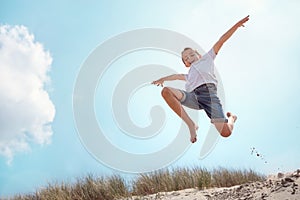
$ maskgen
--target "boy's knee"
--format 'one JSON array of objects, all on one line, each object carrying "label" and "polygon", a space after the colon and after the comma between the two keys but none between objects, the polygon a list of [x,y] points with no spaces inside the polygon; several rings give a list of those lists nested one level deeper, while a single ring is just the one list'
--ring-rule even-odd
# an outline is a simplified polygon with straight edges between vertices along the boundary
[{"label": "boy's knee", "polygon": [[215,126],[218,131],[222,137],[229,137],[232,133],[232,127],[231,129],[227,123],[214,123]]},{"label": "boy's knee", "polygon": [[232,131],[227,128],[223,128],[223,129],[220,134],[221,134],[221,136],[225,137],[229,137],[231,135]]},{"label": "boy's knee", "polygon": [[172,94],[171,90],[167,87],[164,87],[161,92],[161,95],[165,98],[169,97],[171,94],[172,96]]},{"label": "boy's knee", "polygon": [[218,131],[222,137],[229,137],[231,135],[232,131],[228,126],[227,123],[214,123],[215,126]]}]

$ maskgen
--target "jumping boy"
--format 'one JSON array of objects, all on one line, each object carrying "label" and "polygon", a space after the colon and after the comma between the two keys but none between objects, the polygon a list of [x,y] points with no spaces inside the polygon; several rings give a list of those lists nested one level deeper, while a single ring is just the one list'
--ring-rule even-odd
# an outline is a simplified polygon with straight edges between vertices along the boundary
[{"label": "jumping boy", "polygon": [[182,52],[182,60],[186,67],[190,68],[188,74],[175,74],[161,78],[151,83],[153,84],[163,86],[164,81],[181,80],[186,81],[185,87],[186,91],[168,87],[164,87],[161,92],[163,97],[172,110],[187,124],[190,132],[190,141],[193,143],[197,141],[197,137],[196,132],[198,127],[187,114],[182,105],[194,109],[201,110],[203,109],[220,134],[224,137],[231,136],[237,116],[232,114],[231,112],[227,112],[228,119],[225,117],[221,103],[217,94],[217,81],[215,73],[215,69],[214,60],[222,46],[232,35],[236,30],[249,20],[249,14],[248,16],[240,20],[225,33],[214,45],[207,53],[202,56],[195,50],[191,48],[185,48]]}]

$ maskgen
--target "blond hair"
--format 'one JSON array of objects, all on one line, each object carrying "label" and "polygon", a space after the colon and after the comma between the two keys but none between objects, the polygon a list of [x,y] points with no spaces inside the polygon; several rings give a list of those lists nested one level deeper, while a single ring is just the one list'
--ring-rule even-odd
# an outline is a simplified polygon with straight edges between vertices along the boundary
[{"label": "blond hair", "polygon": [[195,50],[189,47],[186,47],[186,49],[185,47],[181,53],[181,56],[185,51],[189,50],[191,50],[195,51]]}]

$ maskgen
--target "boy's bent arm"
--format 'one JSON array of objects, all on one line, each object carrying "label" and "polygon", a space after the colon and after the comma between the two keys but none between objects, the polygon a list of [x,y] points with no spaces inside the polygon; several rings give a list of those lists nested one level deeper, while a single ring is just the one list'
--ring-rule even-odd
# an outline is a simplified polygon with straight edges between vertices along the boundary
[{"label": "boy's bent arm", "polygon": [[162,79],[165,81],[180,80],[185,80],[185,75],[183,74],[174,74],[172,75],[171,75],[161,78]]},{"label": "boy's bent arm", "polygon": [[213,47],[214,50],[217,55],[219,51],[222,46],[233,34],[239,27],[244,26],[244,22],[245,24],[249,19],[249,15],[239,21],[233,26],[224,34],[221,37]]},{"label": "boy's bent arm", "polygon": [[183,74],[174,74],[172,75],[168,75],[170,76],[163,77],[157,80],[152,82],[152,84],[154,84],[158,86],[160,85],[163,86],[164,81],[180,80],[184,80],[185,82],[186,78],[185,80],[185,75]]},{"label": "boy's bent arm", "polygon": [[186,79],[184,74],[173,74],[175,75],[170,75],[174,77],[172,78],[176,78],[172,80],[181,80],[185,81]]}]

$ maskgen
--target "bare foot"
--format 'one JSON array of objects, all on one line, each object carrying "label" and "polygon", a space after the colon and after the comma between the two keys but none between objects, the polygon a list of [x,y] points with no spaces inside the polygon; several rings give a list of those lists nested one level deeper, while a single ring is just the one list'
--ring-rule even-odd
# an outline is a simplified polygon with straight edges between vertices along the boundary
[{"label": "bare foot", "polygon": [[232,118],[234,124],[235,121],[236,123],[237,117],[237,116],[232,114],[231,112],[227,112],[227,116],[228,118]]},{"label": "bare foot", "polygon": [[197,131],[199,127],[195,124],[190,128],[189,126],[189,128],[191,137],[190,140],[193,144],[194,143],[197,141],[197,136],[196,131]]}]

